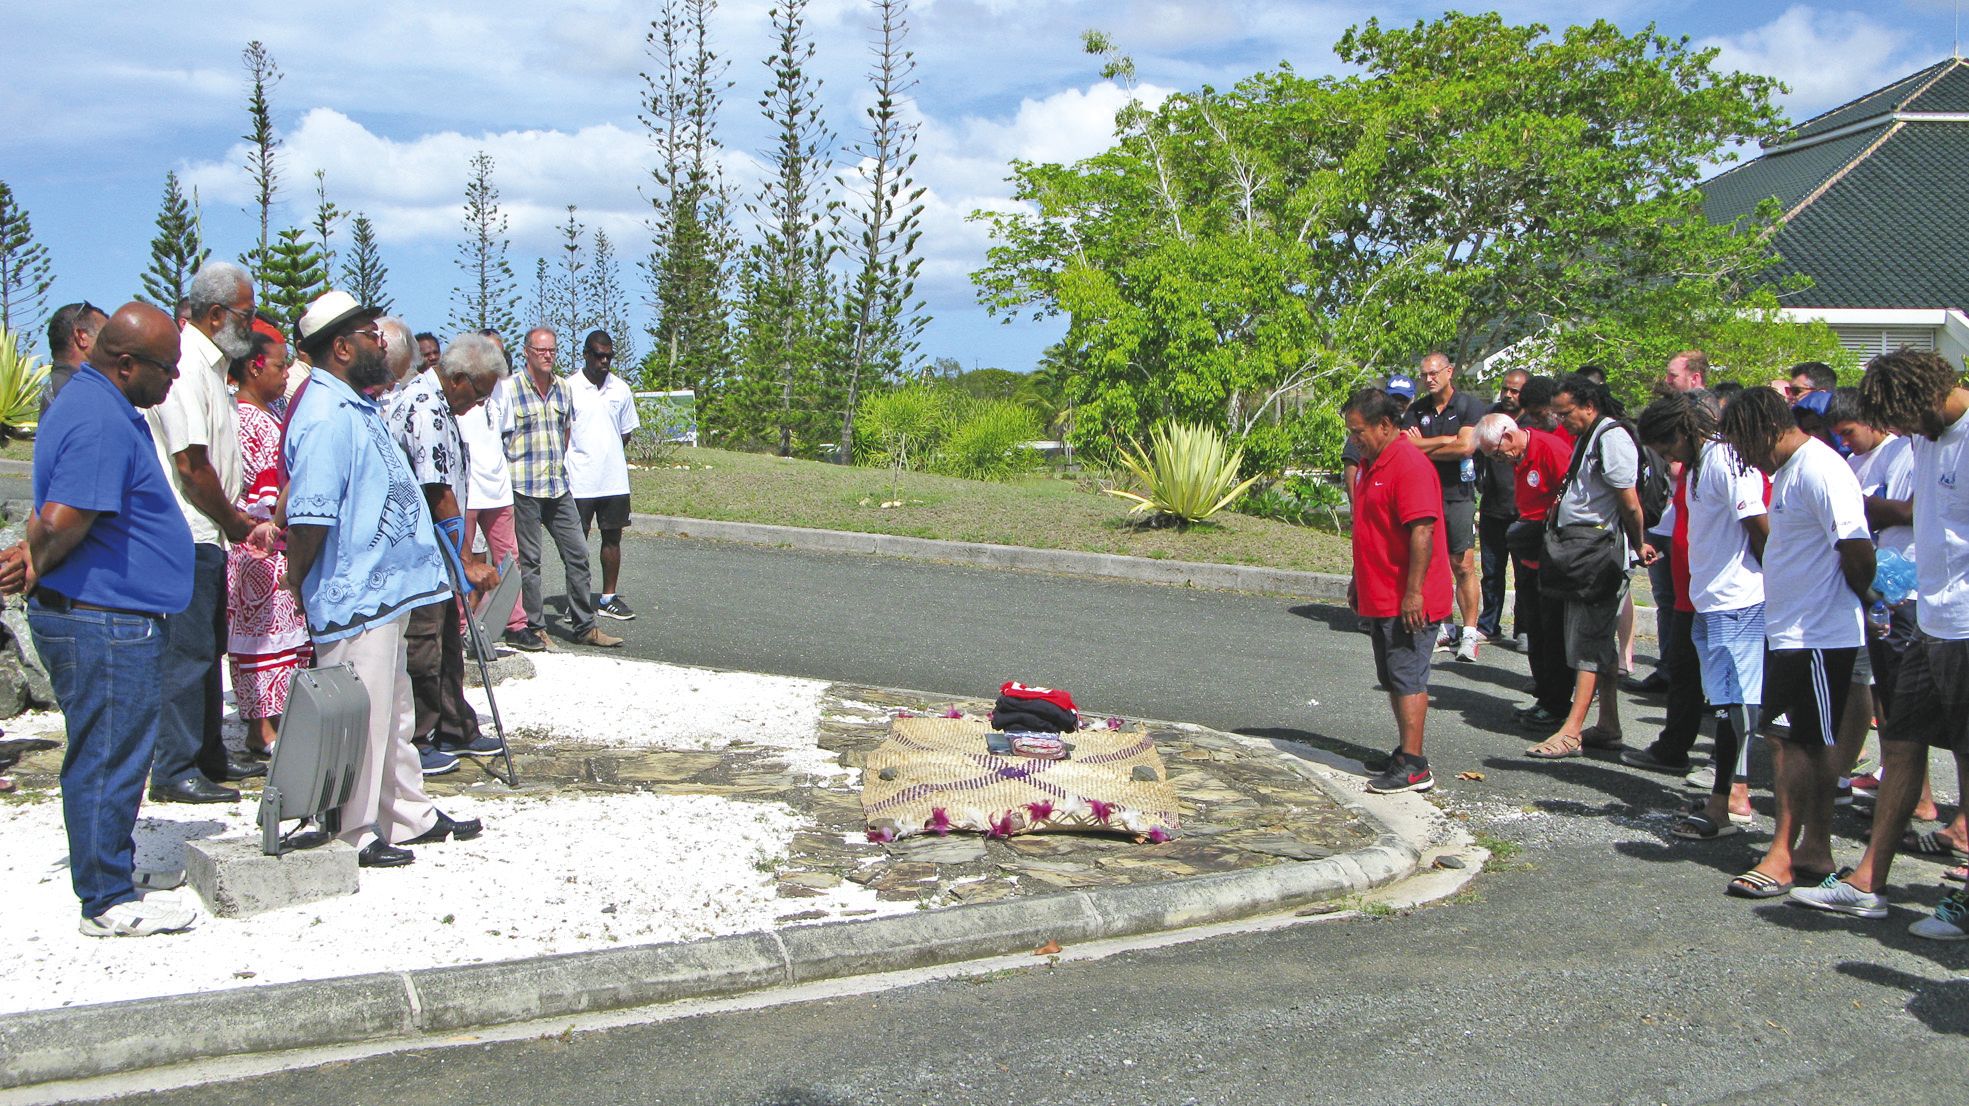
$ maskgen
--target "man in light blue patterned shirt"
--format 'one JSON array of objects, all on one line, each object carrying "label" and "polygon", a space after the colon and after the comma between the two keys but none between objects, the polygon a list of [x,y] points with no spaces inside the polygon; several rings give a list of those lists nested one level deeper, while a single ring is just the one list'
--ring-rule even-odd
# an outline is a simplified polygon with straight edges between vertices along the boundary
[{"label": "man in light blue patterned shirt", "polygon": [[374,322],[378,310],[361,306],[345,292],[330,292],[314,301],[299,323],[300,345],[316,366],[291,403],[281,456],[289,474],[286,504],[288,583],[298,596],[314,643],[317,667],[351,664],[370,697],[368,744],[347,803],[342,808],[340,837],[358,848],[363,867],[397,867],[415,860],[407,845],[476,836],[482,830],[476,821],[456,822],[439,813],[423,790],[419,757],[411,742],[413,716],[405,637],[407,616],[419,607],[446,603],[452,595],[422,491],[382,419],[378,404],[363,391],[388,381],[382,334]]},{"label": "man in light blue patterned shirt", "polygon": [[553,538],[564,568],[570,627],[576,642],[599,647],[619,647],[623,641],[596,626],[587,546],[566,473],[566,454],[573,416],[572,397],[553,369],[558,340],[553,329],[541,327],[528,331],[523,344],[525,371],[506,382],[510,422],[503,435],[513,483],[515,531],[522,570],[522,600],[528,624],[524,631],[509,631],[505,639],[513,647],[534,652],[546,647],[541,577],[541,530],[543,523]]}]

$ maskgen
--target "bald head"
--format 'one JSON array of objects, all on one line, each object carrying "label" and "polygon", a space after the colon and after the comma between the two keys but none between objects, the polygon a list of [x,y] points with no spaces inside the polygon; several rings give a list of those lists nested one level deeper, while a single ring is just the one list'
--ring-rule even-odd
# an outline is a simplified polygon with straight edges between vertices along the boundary
[{"label": "bald head", "polygon": [[132,301],[116,310],[98,332],[90,363],[120,389],[135,407],[148,408],[162,401],[176,376],[180,337],[173,317],[147,304]]}]

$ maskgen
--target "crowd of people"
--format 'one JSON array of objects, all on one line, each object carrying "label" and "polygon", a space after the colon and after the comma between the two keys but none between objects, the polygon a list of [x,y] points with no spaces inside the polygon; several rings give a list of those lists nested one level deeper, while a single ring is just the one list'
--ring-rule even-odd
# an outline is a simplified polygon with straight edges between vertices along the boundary
[{"label": "crowd of people", "polygon": [[[132,834],[147,778],[150,802],[215,803],[239,799],[234,783],[265,774],[295,672],[310,666],[351,665],[369,699],[369,736],[338,830],[364,867],[397,867],[415,860],[411,847],[480,835],[483,825],[438,811],[422,780],[501,751],[464,697],[467,600],[496,586],[507,563],[521,573],[520,600],[499,616],[508,646],[534,652],[552,647],[541,579],[543,524],[555,542],[566,578],[567,640],[599,649],[624,643],[597,623],[636,617],[618,588],[622,534],[630,515],[626,446],[639,417],[604,330],[584,337],[579,371],[557,374],[558,334],[543,326],[524,335],[522,371],[513,373],[499,333],[461,333],[447,344],[337,290],[313,301],[289,334],[256,308],[252,280],[241,266],[215,261],[199,270],[174,315],[136,301],[108,313],[86,302],[58,308],[48,325],[52,366],[33,452],[33,512],[24,542],[0,554],[0,592],[26,595],[29,628],[64,713],[67,741],[60,779],[72,879],[87,936],[138,936],[187,929],[196,913],[138,889]],[[228,748],[221,729],[227,675],[246,734],[244,750]],[[591,594],[588,533],[601,528],[602,592]]]},{"label": "crowd of people", "polygon": [[[1549,378],[1506,372],[1494,404],[1457,390],[1448,358],[1431,353],[1417,373],[1355,392],[1344,404],[1354,566],[1350,600],[1371,640],[1377,679],[1389,696],[1399,742],[1367,785],[1380,793],[1430,790],[1435,782],[1423,744],[1435,652],[1474,664],[1482,642],[1510,642],[1528,654],[1531,698],[1514,716],[1536,739],[1525,755],[1553,761],[1608,749],[1634,769],[1680,775],[1705,794],[1676,817],[1673,834],[1697,842],[1733,836],[1751,822],[1748,748],[1760,734],[1769,738],[1775,822],[1768,850],[1724,888],[1729,894],[1872,918],[1886,917],[1888,870],[1903,850],[1953,858],[1945,879],[1964,882],[1969,834],[1962,811],[1940,828],[1911,830],[1914,818],[1939,819],[1927,779],[1930,748],[1952,753],[1960,778],[1969,779],[1969,480],[1958,482],[1969,440],[1969,388],[1938,353],[1903,349],[1870,360],[1858,387],[1841,388],[1831,367],[1811,362],[1767,386],[1707,385],[1708,357],[1692,349],[1670,358],[1648,404],[1632,420],[1596,370]],[[1660,667],[1646,678],[1632,673],[1634,608],[1628,585],[1633,570],[1646,569],[1655,608]],[[1833,810],[1871,792],[1873,823],[1864,853],[1849,867],[1836,864],[1831,837]],[[1663,730],[1646,746],[1629,746],[1619,710],[1621,693],[1666,695]],[[1910,931],[1939,941],[1969,938],[1969,891],[1957,888]],[[1913,563],[1914,592],[1892,602],[1877,589],[1880,551]],[[1714,757],[1706,769],[1690,757],[1705,719],[1714,719]],[[1854,776],[1877,719],[1878,768]],[[1508,571],[1516,591],[1509,638],[1502,632]]]}]

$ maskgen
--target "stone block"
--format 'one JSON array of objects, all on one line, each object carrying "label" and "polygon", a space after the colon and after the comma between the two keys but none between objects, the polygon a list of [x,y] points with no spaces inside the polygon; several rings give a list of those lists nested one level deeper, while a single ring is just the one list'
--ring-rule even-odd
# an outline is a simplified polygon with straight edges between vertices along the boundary
[{"label": "stone block", "polygon": [[[511,680],[531,679],[538,673],[531,659],[519,653],[508,652],[497,656],[487,664],[487,674],[495,685]],[[473,659],[468,650],[465,667],[465,685],[469,687],[479,687],[483,686],[477,661]]]},{"label": "stone block", "polygon": [[197,891],[214,916],[235,918],[356,892],[358,888],[357,850],[340,840],[278,856],[263,855],[257,835],[224,837],[186,843],[186,882]]}]

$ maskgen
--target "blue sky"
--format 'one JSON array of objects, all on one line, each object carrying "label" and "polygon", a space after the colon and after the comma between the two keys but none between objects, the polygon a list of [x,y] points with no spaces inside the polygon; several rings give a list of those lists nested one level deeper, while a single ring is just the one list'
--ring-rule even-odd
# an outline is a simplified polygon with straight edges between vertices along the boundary
[{"label": "blue sky", "polygon": [[[552,255],[570,202],[588,227],[606,227],[624,260],[623,282],[641,291],[629,262],[648,250],[642,191],[652,153],[637,118],[652,1],[429,0],[396,6],[339,0],[285,6],[231,2],[71,4],[22,0],[0,18],[10,64],[0,69],[0,170],[51,253],[58,279],[48,305],[84,298],[113,305],[138,291],[166,169],[199,188],[207,237],[220,257],[239,254],[258,230],[243,154],[245,78],[238,55],[249,38],[265,41],[287,76],[274,92],[275,121],[285,143],[278,225],[305,225],[313,210],[314,170],[324,169],[331,200],[376,222],[398,309],[418,329],[442,329],[450,311],[466,164],[476,150],[491,152],[512,230],[512,265],[526,285],[535,257]],[[1058,324],[993,321],[976,304],[967,275],[981,264],[989,239],[967,212],[1009,203],[1005,174],[1010,158],[1071,162],[1105,146],[1121,95],[1077,47],[1081,31],[1099,27],[1135,58],[1145,93],[1227,83],[1285,60],[1307,74],[1334,70],[1331,42],[1370,14],[1397,23],[1439,14],[1439,5],[1284,0],[915,0],[909,43],[920,63],[914,108],[922,123],[918,180],[929,188],[920,291],[934,316],[923,354],[1024,370],[1059,333]],[[1631,32],[1646,24],[1723,49],[1724,63],[1787,81],[1786,108],[1800,120],[1949,55],[1955,30],[1953,0],[1879,0],[1868,6],[1672,0],[1520,0],[1496,5],[1512,21],[1557,24],[1607,17]],[[719,124],[732,180],[749,190],[767,141],[754,104],[764,86],[768,0],[722,0],[712,31],[734,83]],[[811,0],[810,13],[829,122],[845,139],[861,120],[868,21],[866,0]]]}]

